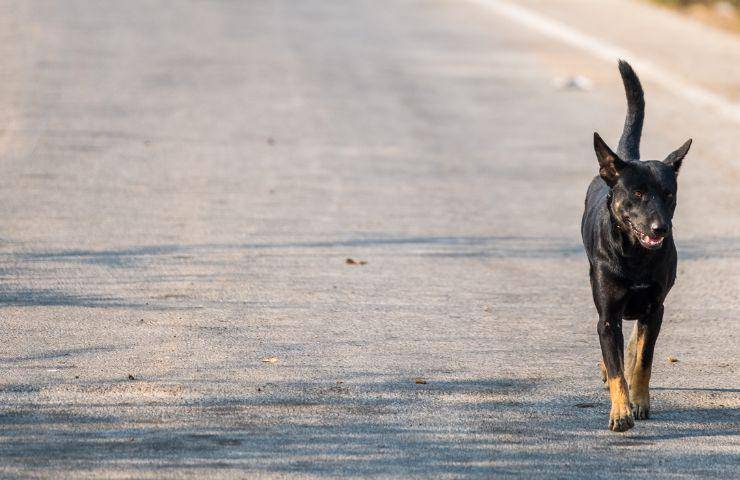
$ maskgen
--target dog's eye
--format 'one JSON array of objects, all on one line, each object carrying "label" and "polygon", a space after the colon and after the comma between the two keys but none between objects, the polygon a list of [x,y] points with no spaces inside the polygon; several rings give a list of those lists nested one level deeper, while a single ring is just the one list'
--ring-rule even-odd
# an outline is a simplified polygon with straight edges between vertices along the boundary
[{"label": "dog's eye", "polygon": [[642,198],[644,192],[637,190],[633,192],[634,196],[638,198]]},{"label": "dog's eye", "polygon": [[666,197],[670,199],[674,197],[674,194],[671,192],[666,192]]}]

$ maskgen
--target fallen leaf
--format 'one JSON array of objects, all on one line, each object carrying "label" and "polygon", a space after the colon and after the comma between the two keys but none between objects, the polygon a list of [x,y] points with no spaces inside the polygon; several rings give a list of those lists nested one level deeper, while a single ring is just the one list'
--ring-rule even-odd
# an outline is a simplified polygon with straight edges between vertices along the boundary
[{"label": "fallen leaf", "polygon": [[419,377],[415,377],[414,380],[415,384],[427,384],[427,383],[426,379]]},{"label": "fallen leaf", "polygon": [[276,357],[267,357],[260,360],[264,363],[268,363],[273,364],[278,362],[278,358]]},{"label": "fallen leaf", "polygon": [[352,258],[347,258],[345,262],[346,264],[351,265],[366,265],[368,262],[365,260],[356,260]]},{"label": "fallen leaf", "polygon": [[677,363],[679,360],[677,358],[670,356],[668,358],[668,362],[671,363]]},{"label": "fallen leaf", "polygon": [[572,76],[556,78],[552,81],[556,87],[563,90],[571,90],[588,91],[593,88],[593,81],[589,78],[582,75],[574,75]]}]

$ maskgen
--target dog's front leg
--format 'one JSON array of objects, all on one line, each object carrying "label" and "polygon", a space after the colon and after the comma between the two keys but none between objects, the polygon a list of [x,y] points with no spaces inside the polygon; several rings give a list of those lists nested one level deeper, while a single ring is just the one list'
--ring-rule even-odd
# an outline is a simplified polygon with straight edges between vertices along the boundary
[{"label": "dog's front leg", "polygon": [[649,419],[650,406],[649,385],[655,344],[661,327],[664,309],[662,305],[651,306],[647,314],[638,320],[633,336],[634,348],[634,365],[629,373],[629,391],[634,419]]},{"label": "dog's front leg", "polygon": [[628,386],[624,374],[624,366],[623,355],[624,341],[622,331],[622,309],[614,307],[602,310],[598,324],[598,330],[604,363],[606,368],[608,386],[610,391],[611,405],[609,428],[614,431],[626,431],[634,426],[634,420],[630,403]]}]

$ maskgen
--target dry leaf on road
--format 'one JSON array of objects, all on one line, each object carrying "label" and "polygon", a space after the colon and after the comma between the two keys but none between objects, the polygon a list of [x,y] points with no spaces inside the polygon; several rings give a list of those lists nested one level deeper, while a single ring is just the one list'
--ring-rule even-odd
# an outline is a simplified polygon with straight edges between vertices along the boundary
[{"label": "dry leaf on road", "polygon": [[366,265],[368,262],[365,260],[356,260],[352,258],[347,258],[345,262],[346,264],[351,265]]}]

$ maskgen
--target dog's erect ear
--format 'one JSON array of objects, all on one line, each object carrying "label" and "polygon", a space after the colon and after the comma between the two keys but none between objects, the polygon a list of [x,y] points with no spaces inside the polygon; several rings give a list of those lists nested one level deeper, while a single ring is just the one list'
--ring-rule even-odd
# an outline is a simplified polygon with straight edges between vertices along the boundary
[{"label": "dog's erect ear", "polygon": [[670,154],[666,158],[663,163],[672,167],[677,174],[684,158],[687,154],[689,150],[692,143],[692,139],[689,139],[679,148]]},{"label": "dog's erect ear", "polygon": [[594,134],[594,147],[600,167],[599,174],[604,181],[611,187],[616,183],[622,171],[627,164],[615,154],[608,146],[599,135],[596,131]]}]

